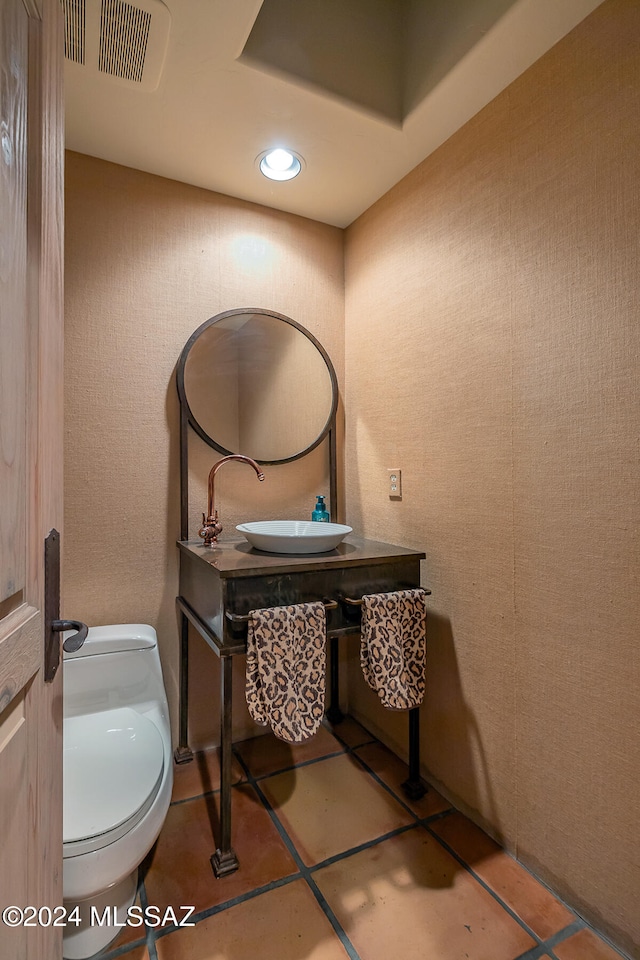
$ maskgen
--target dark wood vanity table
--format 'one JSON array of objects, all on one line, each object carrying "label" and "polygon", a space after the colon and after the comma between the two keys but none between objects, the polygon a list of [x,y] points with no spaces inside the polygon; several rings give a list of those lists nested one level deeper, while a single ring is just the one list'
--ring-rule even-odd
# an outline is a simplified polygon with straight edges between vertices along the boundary
[{"label": "dark wood vanity table", "polygon": [[[325,601],[327,612],[327,634],[330,645],[330,696],[327,718],[335,724],[343,718],[339,707],[338,644],[340,637],[360,635],[360,600],[363,595],[412,588],[420,586],[420,561],[426,554],[405,548],[351,536],[329,553],[309,555],[286,555],[265,553],[254,549],[245,541],[223,541],[211,547],[203,546],[202,541],[179,541],[180,559],[179,595],[177,601],[181,619],[180,742],[175,755],[177,763],[190,761],[193,756],[188,744],[188,623],[192,625],[221,659],[221,699],[220,740],[221,790],[220,843],[211,860],[216,876],[221,877],[237,869],[238,861],[231,842],[232,682],[232,656],[245,653],[248,613],[253,609],[321,600]],[[419,775],[419,741],[418,708],[409,711],[409,777],[403,786],[407,794],[415,799],[426,792]]]},{"label": "dark wood vanity table", "polygon": [[[240,866],[231,842],[232,690],[232,657],[246,652],[248,615],[251,610],[321,600],[325,603],[329,656],[329,706],[325,714],[333,725],[344,719],[339,706],[339,638],[359,636],[361,596],[420,587],[420,561],[426,554],[406,548],[350,536],[329,552],[317,554],[275,554],[255,549],[245,540],[223,539],[206,547],[202,540],[189,540],[189,436],[191,431],[225,459],[249,459],[253,467],[294,463],[325,442],[329,459],[329,497],[331,520],[338,520],[336,421],[338,405],[338,377],[324,348],[308,330],[286,316],[256,307],[224,312],[206,321],[190,336],[179,358],[176,380],[180,404],[180,570],[177,603],[180,625],[180,694],[179,745],[174,754],[177,764],[194,758],[188,743],[188,660],[190,623],[221,660],[220,755],[221,776],[220,837],[211,861],[216,877],[224,877]],[[419,719],[417,707],[409,711],[409,777],[403,786],[408,796],[418,798],[426,791],[419,775]],[[202,536],[219,531],[213,493],[213,478],[222,461],[215,463],[209,474],[208,518],[203,517]]]},{"label": "dark wood vanity table", "polygon": [[193,609],[215,637],[213,643],[223,656],[245,651],[246,615],[253,609],[306,602],[321,599],[338,601],[337,607],[327,609],[327,630],[334,635],[358,634],[360,621],[358,607],[344,602],[345,598],[360,600],[363,594],[380,593],[419,586],[420,561],[426,554],[390,544],[360,539],[351,535],[332,551],[318,554],[279,554],[262,552],[251,547],[246,540],[223,541],[210,547],[203,546],[202,541],[179,541],[180,557],[180,598]]}]

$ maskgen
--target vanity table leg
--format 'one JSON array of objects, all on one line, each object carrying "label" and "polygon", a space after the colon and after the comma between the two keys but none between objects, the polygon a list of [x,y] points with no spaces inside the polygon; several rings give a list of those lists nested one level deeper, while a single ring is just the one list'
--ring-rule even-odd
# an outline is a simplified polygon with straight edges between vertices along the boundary
[{"label": "vanity table leg", "polygon": [[179,678],[179,744],[174,753],[174,759],[177,764],[185,763],[193,760],[193,754],[188,743],[188,640],[189,624],[186,615],[180,611],[180,628],[181,632]]},{"label": "vanity table leg", "polygon": [[339,646],[338,644],[339,638],[334,636],[330,638],[330,703],[325,715],[331,724],[338,724],[343,721],[344,715],[340,709],[339,696]]},{"label": "vanity table leg", "polygon": [[231,845],[231,790],[232,768],[232,656],[220,656],[221,674],[221,691],[220,764],[221,787],[220,792],[220,844],[210,859],[214,873],[218,879],[238,870],[239,864],[237,856]]},{"label": "vanity table leg", "polygon": [[426,788],[421,779],[419,770],[420,754],[419,706],[409,710],[409,777],[402,785],[403,790],[409,799],[416,800],[421,798],[426,792]]}]

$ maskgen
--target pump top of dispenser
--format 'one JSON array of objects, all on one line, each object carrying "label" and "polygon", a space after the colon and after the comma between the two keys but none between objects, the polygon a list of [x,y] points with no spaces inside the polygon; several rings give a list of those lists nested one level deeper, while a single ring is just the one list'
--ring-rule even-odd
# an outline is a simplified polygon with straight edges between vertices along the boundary
[{"label": "pump top of dispenser", "polygon": [[330,522],[330,516],[326,507],[324,495],[317,495],[317,501],[311,516],[312,521],[326,522]]}]

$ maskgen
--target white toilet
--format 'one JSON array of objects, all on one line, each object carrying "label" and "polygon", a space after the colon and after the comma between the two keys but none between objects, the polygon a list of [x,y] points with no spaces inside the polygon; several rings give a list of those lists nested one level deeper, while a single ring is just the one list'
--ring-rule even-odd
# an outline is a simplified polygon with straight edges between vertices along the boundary
[{"label": "white toilet", "polygon": [[75,653],[64,653],[63,894],[67,917],[81,918],[81,925],[66,922],[62,955],[69,960],[83,960],[107,946],[122,929],[121,925],[135,899],[139,865],[151,849],[163,825],[171,797],[173,774],[169,717],[155,630],[145,624],[126,624],[90,628],[84,645]]}]

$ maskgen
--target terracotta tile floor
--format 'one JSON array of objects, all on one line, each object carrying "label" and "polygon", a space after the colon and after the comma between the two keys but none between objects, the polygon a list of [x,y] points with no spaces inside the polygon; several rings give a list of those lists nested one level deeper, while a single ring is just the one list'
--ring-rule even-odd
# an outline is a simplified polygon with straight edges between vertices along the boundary
[{"label": "terracotta tile floor", "polygon": [[192,926],[180,927],[170,921],[145,930],[126,928],[100,960],[388,960],[615,960],[621,956],[493,841],[431,788],[420,801],[408,801],[400,787],[407,774],[406,766],[349,717],[332,731],[327,726],[303,746],[289,746],[269,735],[236,744],[232,796],[234,845],[241,864],[239,871],[216,881],[210,866],[218,825],[219,772],[215,750],[197,756],[193,763],[176,767],[173,800],[160,838],[141,870],[140,902],[162,916],[169,907],[181,919],[181,906],[193,906]]}]

